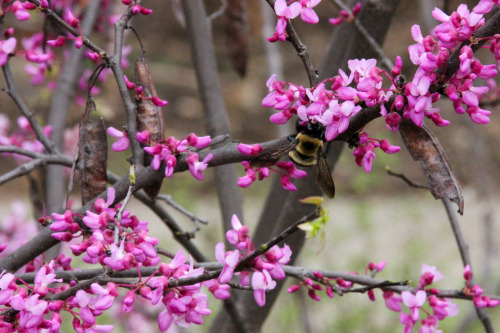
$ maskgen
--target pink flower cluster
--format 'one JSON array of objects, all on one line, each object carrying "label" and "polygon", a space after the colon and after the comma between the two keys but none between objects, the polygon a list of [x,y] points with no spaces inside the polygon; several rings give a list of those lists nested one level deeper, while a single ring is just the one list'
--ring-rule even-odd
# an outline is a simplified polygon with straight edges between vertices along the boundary
[{"label": "pink flower cluster", "polygon": [[[66,40],[74,40],[75,46],[78,49],[82,47],[83,43],[83,38],[81,29],[80,24],[80,20],[75,17],[70,7],[64,8],[64,13],[63,18],[68,24],[74,28],[78,28],[79,36],[58,36],[57,39],[47,41],[47,44],[53,47],[61,47],[65,45]],[[138,4],[136,0],[122,0],[123,4],[131,7],[132,14],[137,15],[137,14],[150,15],[153,11]],[[31,6],[27,9],[34,9],[37,7],[28,2]],[[95,57],[95,53],[89,56],[91,57]],[[28,6],[23,4],[25,8]],[[22,8],[23,6],[18,7]]]},{"label": "pink flower cluster", "polygon": [[74,40],[75,46],[79,50],[83,45],[83,40],[82,33],[80,25],[80,20],[75,17],[69,7],[65,12],[64,19],[70,26],[74,28],[78,28],[79,36],[58,36],[57,39],[47,41],[47,44],[53,47],[61,47],[65,45],[66,40]]},{"label": "pink flower cluster", "polygon": [[466,282],[465,288],[463,290],[466,295],[473,296],[473,302],[477,308],[483,308],[487,307],[491,308],[500,305],[500,300],[494,300],[490,299],[487,295],[483,295],[484,291],[478,284],[471,286],[470,285],[473,274],[468,264],[464,269],[464,273],[463,275]]},{"label": "pink flower cluster", "polygon": [[383,140],[368,138],[368,133],[364,132],[359,135],[360,140],[358,146],[354,149],[353,154],[355,158],[356,163],[360,166],[364,166],[365,171],[368,173],[371,171],[373,159],[377,158],[374,152],[374,148],[379,148],[387,154],[391,154],[399,152],[400,147],[390,145],[387,139],[381,139]]},{"label": "pink flower cluster", "polygon": [[16,286],[16,279],[13,274],[2,272],[0,276],[0,304],[4,309],[4,315],[0,317],[0,331],[5,332],[36,332],[40,331],[56,333],[60,331],[62,320],[61,312],[66,311],[73,316],[73,326],[76,332],[109,332],[113,329],[113,325],[97,325],[95,318],[111,307],[117,294],[115,283],[109,283],[105,288],[94,282],[89,290],[78,290],[76,295],[64,300],[48,300],[53,296],[68,289],[69,285],[61,284],[57,286],[53,284],[62,282],[62,279],[56,279],[55,269],[72,269],[66,259],[64,266],[58,264],[54,261],[44,265],[39,269],[35,277],[33,287],[23,282],[24,287]]},{"label": "pink flower cluster", "polygon": [[[25,70],[27,74],[31,76],[31,83],[34,85],[42,84],[44,80],[49,68],[53,66],[55,55],[51,48],[44,44],[45,36],[43,32],[42,32],[31,35],[31,37],[23,38],[22,42],[25,52],[25,57],[29,62],[29,64],[25,65]],[[55,85],[51,83],[49,87],[54,87]]]},{"label": "pink flower cluster", "polygon": [[122,0],[122,2],[123,4],[131,7],[133,15],[134,14],[135,15],[139,14],[148,15],[152,14],[153,11],[150,9],[143,7],[137,3],[137,0]]},{"label": "pink flower cluster", "polygon": [[[400,302],[410,309],[410,314],[402,312],[399,317],[400,323],[404,325],[404,332],[411,332],[412,328],[420,321],[421,321],[421,327],[420,332],[424,333],[437,331],[438,326],[438,322],[448,317],[457,315],[458,311],[458,304],[451,303],[451,299],[445,298],[439,298],[435,295],[440,291],[433,289],[427,289],[426,287],[435,282],[441,280],[444,276],[433,266],[429,266],[423,263],[422,268],[422,274],[420,277],[418,286],[415,294],[409,291],[403,291],[399,297],[389,291],[385,291],[383,296],[387,306],[391,311],[400,312],[402,309]],[[420,310],[427,301],[433,311],[433,315],[426,311],[427,317],[421,320],[420,316]]]},{"label": "pink flower cluster", "polygon": [[[267,82],[269,93],[262,102],[263,106],[272,107],[278,111],[270,117],[271,123],[284,124],[296,114],[301,121],[317,122],[325,126],[325,140],[332,141],[348,129],[350,119],[356,115],[362,108],[360,103],[370,107],[378,105],[382,106],[381,114],[386,117],[386,121],[391,124],[391,128],[397,128],[401,117],[394,111],[387,112],[384,105],[395,92],[399,91],[395,80],[384,71],[376,67],[376,59],[366,59],[359,60],[349,60],[348,65],[351,72],[349,76],[340,69],[339,75],[324,81],[313,88],[305,88],[290,83],[277,80],[274,74]],[[399,147],[389,145],[388,140],[368,139],[367,134],[363,132],[360,142],[361,146],[353,152],[359,166],[364,165],[367,172],[371,171],[372,161],[375,157],[374,148],[379,147],[386,153],[394,153],[399,151]],[[391,89],[382,89],[382,73],[386,74],[393,82]],[[326,87],[327,82],[331,82],[331,90]],[[396,77],[400,73],[391,75]],[[396,118],[397,123],[393,124]],[[349,86],[353,84],[357,87]]]},{"label": "pink flower cluster", "polygon": [[[331,141],[348,128],[350,119],[364,107],[378,106],[389,130],[397,131],[402,117],[409,119],[418,126],[422,126],[424,117],[428,118],[438,126],[448,126],[449,122],[441,117],[440,110],[433,105],[440,99],[440,94],[445,94],[450,98],[457,113],[468,113],[472,121],[479,124],[488,123],[490,111],[479,108],[479,100],[488,90],[488,86],[473,86],[478,79],[489,80],[497,74],[496,64],[483,65],[474,55],[470,46],[464,46],[460,49],[459,70],[447,80],[438,70],[446,66],[450,56],[461,43],[468,40],[474,44],[473,35],[484,23],[483,15],[491,11],[495,1],[483,0],[470,12],[466,5],[460,5],[457,11],[448,16],[436,7],[432,16],[442,23],[435,28],[429,36],[423,37],[418,25],[412,26],[412,35],[416,43],[408,48],[411,60],[418,68],[412,80],[407,83],[400,77],[402,66],[401,58],[397,56],[395,65],[390,75],[376,66],[376,59],[349,60],[348,65],[351,72],[349,76],[340,69],[338,76],[324,80],[312,89],[277,80],[275,74],[266,82],[270,92],[263,100],[262,105],[278,110],[270,119],[273,123],[284,124],[296,114],[300,120],[321,123],[325,128],[325,140]],[[367,134],[362,133],[360,145],[354,152],[356,163],[370,172],[375,155],[374,148],[379,147],[387,153],[396,153],[400,148],[389,145],[387,140],[368,139]],[[286,39],[285,30],[287,20],[296,17],[301,9],[298,3],[293,1],[288,7],[284,1],[276,1],[275,10],[278,17],[278,25],[272,41]],[[500,39],[496,37],[489,38],[490,48],[496,60],[500,60]],[[256,176],[247,170],[247,176],[243,183],[249,185]],[[382,73],[390,79],[391,85],[388,89],[382,87],[383,82]],[[388,102],[392,102],[390,110],[385,109]],[[331,84],[331,89],[326,88],[326,83]],[[442,85],[445,89],[435,89]],[[258,178],[267,177],[265,173]]]},{"label": "pink flower cluster", "polygon": [[223,242],[217,244],[215,253],[217,261],[224,265],[221,274],[219,275],[218,282],[223,284],[229,282],[236,273],[240,278],[240,284],[244,286],[251,286],[254,291],[254,296],[255,300],[259,306],[265,306],[265,297],[266,291],[274,289],[276,285],[275,279],[281,279],[285,278],[285,273],[282,266],[289,262],[291,254],[290,248],[286,245],[281,249],[276,245],[272,247],[264,254],[257,257],[249,264],[251,271],[245,271],[234,273],[239,261],[252,253],[255,247],[250,238],[248,227],[241,224],[237,216],[233,214],[232,221],[232,230],[227,231],[226,238],[230,244],[237,248],[235,250],[226,252]]},{"label": "pink flower cluster", "polygon": [[[269,170],[276,172],[280,175],[280,180],[282,187],[286,190],[291,191],[295,191],[298,189],[291,182],[291,178],[297,179],[305,177],[308,174],[304,171],[297,169],[293,162],[279,161],[276,165],[280,170],[274,168],[268,167],[254,167],[251,163],[247,161],[243,161],[242,163],[245,168],[246,175],[238,179],[238,185],[241,187],[246,188],[250,187],[252,183],[258,179],[260,181],[264,179],[269,177]],[[239,151],[242,152],[242,149],[240,149],[241,143],[238,147]]]},{"label": "pink flower cluster", "polygon": [[[117,222],[116,215],[121,206],[110,207],[114,200],[114,190],[110,187],[106,203],[103,199],[96,200],[92,211],[88,211],[83,218],[83,223],[89,228],[90,232],[83,229],[75,222],[71,211],[66,211],[63,215],[52,214],[54,221],[49,227],[54,230],[53,237],[63,241],[69,241],[80,236],[84,236],[82,242],[69,246],[74,255],[84,254],[83,259],[87,263],[105,265],[117,271],[146,266],[153,266],[158,264],[160,259],[154,248],[158,243],[157,239],[148,236],[147,222],[140,221],[128,211],[124,210],[121,219]],[[158,323],[161,331],[166,331],[173,323],[186,327],[192,323],[199,324],[204,323],[202,317],[210,314],[207,297],[201,290],[202,285],[206,287],[219,299],[225,299],[229,297],[229,286],[217,280],[210,280],[177,287],[169,287],[171,279],[178,280],[197,277],[203,273],[203,268],[193,268],[193,259],[186,265],[186,258],[180,250],[170,264],[160,263],[158,270],[154,273],[144,282],[140,282],[128,291],[122,302],[123,311],[128,312],[132,310],[137,294],[154,305],[162,302],[166,308],[159,314]],[[92,286],[93,293],[99,295],[96,299],[92,299],[83,292],[78,292],[76,296],[68,301],[71,305],[79,308],[82,322],[77,320],[72,323],[78,332],[85,330],[83,326],[95,323],[94,317],[99,315],[106,309],[110,307],[116,295],[115,290],[105,292],[103,288],[96,291],[97,286]],[[158,272],[160,276],[153,277]]]},{"label": "pink flower cluster", "polygon": [[[203,180],[203,171],[208,167],[208,163],[213,157],[212,153],[208,154],[202,161],[199,161],[199,157],[197,153],[192,152],[187,148],[190,146],[196,149],[202,149],[207,147],[211,142],[210,136],[199,137],[192,133],[179,141],[172,136],[164,140],[152,143],[149,134],[146,130],[137,134],[138,142],[152,145],[144,148],[145,152],[154,156],[151,165],[154,170],[158,170],[165,161],[165,177],[170,178],[173,174],[177,161],[177,156],[182,153],[188,153],[186,160],[189,166],[189,169],[194,178],[198,180]],[[126,132],[118,130],[110,126],[107,130],[108,134],[118,139],[112,146],[112,150],[116,152],[127,150],[130,145],[130,141]]]},{"label": "pink flower cluster", "polygon": [[100,198],[94,203],[93,211],[87,211],[83,218],[83,222],[89,231],[83,229],[74,220],[72,212],[68,210],[63,214],[51,214],[54,221],[49,227],[55,232],[51,235],[58,240],[68,242],[83,235],[82,242],[69,246],[75,256],[84,254],[82,260],[88,263],[94,264],[99,263],[118,271],[137,267],[157,265],[160,260],[154,248],[158,244],[158,240],[148,235],[147,221],[141,221],[127,210],[124,210],[120,220],[117,220],[117,213],[121,208],[121,203],[111,208],[110,205],[114,202],[115,194],[114,190],[111,186],[108,190],[107,202]]},{"label": "pink flower cluster", "polygon": [[353,7],[349,13],[348,11],[343,9],[339,11],[340,15],[336,18],[331,18],[329,19],[329,23],[333,25],[339,25],[343,23],[344,22],[350,23],[354,21],[357,15],[360,13],[362,6],[361,2],[357,2]]},{"label": "pink flower cluster", "polygon": [[161,331],[166,331],[173,323],[183,327],[187,327],[192,323],[200,325],[204,322],[202,316],[207,316],[211,314],[211,310],[208,307],[208,302],[207,295],[201,292],[201,288],[202,284],[207,286],[212,293],[219,299],[224,299],[229,297],[228,286],[223,286],[215,287],[216,281],[212,280],[179,287],[173,287],[169,286],[170,279],[181,280],[185,278],[191,278],[199,276],[204,272],[203,268],[194,268],[192,258],[190,264],[186,264],[186,258],[180,249],[170,264],[162,263],[159,267],[158,272],[160,276],[148,278],[146,282],[138,284],[136,288],[130,290],[123,299],[122,303],[124,312],[131,311],[137,294],[154,305],[161,303],[165,306],[164,310],[160,312],[158,319],[158,324]]},{"label": "pink flower cluster", "polygon": [[285,41],[287,37],[286,32],[286,28],[288,20],[296,18],[300,14],[303,21],[307,23],[314,24],[319,23],[319,19],[313,8],[322,1],[320,0],[301,0],[293,1],[289,6],[285,0],[275,0],[274,9],[277,16],[277,21],[276,30],[273,34],[273,36],[267,39],[270,42]]},{"label": "pink flower cluster", "polygon": [[[459,70],[450,78],[445,80],[435,71],[440,67],[444,66],[455,49],[463,42],[472,39],[473,35],[485,22],[483,16],[487,11],[483,4],[478,4],[471,13],[465,4],[460,5],[457,10],[449,16],[436,7],[432,13],[434,18],[442,23],[433,29],[430,35],[423,37],[418,25],[412,26],[412,36],[417,43],[408,47],[411,60],[414,64],[419,66],[412,81],[405,88],[405,92],[408,102],[404,110],[404,116],[411,118],[414,123],[420,126],[424,116],[430,118],[437,126],[446,126],[450,123],[440,117],[438,108],[432,106],[440,97],[439,92],[430,93],[429,88],[436,84],[446,85],[445,92],[452,102],[456,112],[460,114],[467,112],[473,122],[480,124],[488,123],[490,111],[481,109],[479,105],[479,100],[483,94],[488,92],[488,86],[473,86],[474,82],[479,79],[487,80],[497,75],[496,64],[483,65],[474,55],[470,46],[464,46],[460,49]],[[497,48],[493,38],[490,50],[495,54]],[[495,55],[496,60],[500,59]]]},{"label": "pink flower cluster", "polygon": [[[30,15],[29,11],[38,10],[44,15],[45,11],[49,9],[61,14],[62,19],[66,21],[69,25],[79,30],[79,36],[73,36],[69,34],[56,36],[49,35],[47,40],[47,35],[41,32],[22,39],[23,50],[15,50],[17,40],[14,36],[14,28],[9,28],[4,31],[5,40],[0,41],[0,67],[7,62],[9,56],[24,54],[25,58],[29,63],[24,67],[27,74],[31,76],[31,83],[35,85],[42,84],[45,80],[48,69],[59,66],[54,61],[56,55],[51,49],[65,46],[67,40],[73,40],[77,48],[81,48],[83,44],[83,38],[80,26],[80,21],[84,14],[74,15],[75,6],[71,1],[51,1],[43,0],[37,5],[28,1],[16,1],[2,8],[4,14],[11,11],[19,21],[30,20]],[[101,6],[100,15],[94,27],[95,31],[101,33],[109,30],[109,26],[114,24],[116,15],[109,10],[110,2],[105,0]],[[152,10],[141,6],[134,0],[123,0],[122,3],[130,7],[133,14],[140,14],[147,15],[151,14]],[[78,86],[85,93],[88,88],[88,79],[92,74],[94,70],[85,69]],[[125,56],[132,50],[131,46],[124,45],[122,49],[122,66],[127,68],[128,62]],[[88,50],[84,54],[95,63],[101,60],[102,55]],[[101,73],[99,80],[104,81],[110,71],[106,70]],[[56,82],[48,82],[47,86],[50,90],[56,87]],[[83,106],[83,97],[79,94],[76,101]],[[91,89],[93,94],[97,94],[99,89],[95,86]],[[62,52],[63,57],[67,57],[70,52]],[[11,1],[3,1],[4,4]]]},{"label": "pink flower cluster", "polygon": [[203,180],[203,176],[202,172],[208,167],[208,163],[212,158],[214,154],[210,153],[201,161],[199,161],[199,157],[197,153],[194,153],[188,150],[188,145],[197,149],[206,148],[211,142],[210,136],[199,137],[192,133],[179,141],[172,136],[149,147],[145,147],[144,150],[149,154],[154,156],[151,165],[153,169],[158,170],[164,160],[165,164],[165,177],[170,178],[174,171],[177,161],[177,157],[180,153],[187,152],[189,156],[185,159],[189,166],[189,169],[194,178],[199,180]]},{"label": "pink flower cluster", "polygon": [[[8,119],[4,114],[0,114],[0,146],[6,146],[10,145],[34,152],[38,153],[42,153],[44,150],[43,144],[37,140],[36,134],[26,118],[24,117],[18,117],[17,122],[18,128],[13,130],[9,136],[10,127],[10,123]],[[19,163],[25,162],[29,159],[24,156],[16,154],[4,153],[6,155],[13,155]],[[50,137],[52,130],[52,126],[43,126],[43,133],[48,137]]]},{"label": "pink flower cluster", "polygon": [[[303,285],[308,291],[308,296],[315,301],[321,301],[321,298],[317,295],[316,291],[323,291],[322,283],[326,287],[325,292],[329,298],[334,298],[334,288],[343,291],[348,291],[353,285],[353,283],[342,278],[327,278],[319,271],[313,271],[314,279],[310,278],[305,278],[297,285],[293,285],[288,288],[287,292],[292,293],[298,291]],[[365,270],[365,274],[367,275],[369,270],[372,274],[372,278],[377,273],[382,271],[385,267],[385,261],[378,263],[370,263]],[[368,295],[373,302],[374,298],[373,290],[369,290]],[[344,272],[350,274],[359,275],[355,272]],[[336,283],[336,285],[332,285],[332,281]],[[314,281],[320,282],[316,284]]]}]

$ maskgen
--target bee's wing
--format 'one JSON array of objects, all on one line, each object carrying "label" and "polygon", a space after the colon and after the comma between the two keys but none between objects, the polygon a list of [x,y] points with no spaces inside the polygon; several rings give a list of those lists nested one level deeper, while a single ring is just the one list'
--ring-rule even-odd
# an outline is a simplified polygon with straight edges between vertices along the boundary
[{"label": "bee's wing", "polygon": [[333,179],[329,168],[324,158],[323,152],[321,147],[319,147],[317,155],[317,164],[316,162],[317,170],[317,183],[324,194],[331,198],[335,197],[335,187]]},{"label": "bee's wing", "polygon": [[298,143],[298,141],[294,139],[290,139],[292,140],[272,150],[267,150],[262,152],[258,155],[251,159],[250,164],[254,167],[268,167],[273,165],[277,163],[279,159],[295,148]]}]

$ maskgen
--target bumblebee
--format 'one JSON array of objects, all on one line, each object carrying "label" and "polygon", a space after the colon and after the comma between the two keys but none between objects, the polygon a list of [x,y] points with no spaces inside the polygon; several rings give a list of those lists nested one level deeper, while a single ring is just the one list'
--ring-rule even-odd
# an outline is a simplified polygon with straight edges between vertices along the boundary
[{"label": "bumblebee", "polygon": [[319,187],[328,198],[333,198],[335,194],[335,188],[331,173],[324,157],[323,148],[325,128],[321,123],[310,121],[303,123],[298,119],[296,127],[298,133],[289,137],[290,144],[280,147],[273,151],[265,152],[255,158],[255,162],[251,161],[253,166],[274,164],[283,156],[288,153],[289,158],[297,165],[307,167],[316,165],[317,172],[317,176],[316,180]]}]

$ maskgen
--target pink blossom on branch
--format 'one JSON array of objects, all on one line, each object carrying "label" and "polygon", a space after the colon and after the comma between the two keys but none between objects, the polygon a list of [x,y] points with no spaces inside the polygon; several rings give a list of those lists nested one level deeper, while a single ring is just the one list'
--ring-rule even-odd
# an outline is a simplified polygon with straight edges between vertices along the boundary
[{"label": "pink blossom on branch", "polygon": [[117,130],[117,129],[113,127],[109,127],[107,130],[108,135],[109,135],[118,139],[112,146],[112,150],[116,152],[124,151],[128,149],[130,145],[130,141],[126,132],[124,131]]},{"label": "pink blossom on branch", "polygon": [[6,40],[0,41],[0,66],[4,66],[7,63],[9,55],[13,53],[15,49],[17,41],[17,39],[13,37],[11,37]]}]

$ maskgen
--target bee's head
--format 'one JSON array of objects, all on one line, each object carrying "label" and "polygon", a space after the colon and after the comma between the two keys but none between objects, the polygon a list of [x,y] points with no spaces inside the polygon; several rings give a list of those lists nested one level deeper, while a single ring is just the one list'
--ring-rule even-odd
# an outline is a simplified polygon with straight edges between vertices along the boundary
[{"label": "bee's head", "polygon": [[296,128],[298,133],[303,133],[311,137],[316,138],[323,139],[324,137],[325,127],[320,123],[316,121],[309,120],[307,121],[302,121],[299,117],[296,124]]}]

